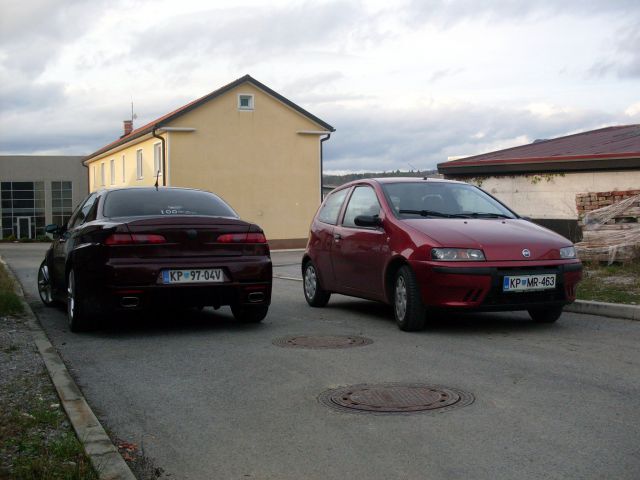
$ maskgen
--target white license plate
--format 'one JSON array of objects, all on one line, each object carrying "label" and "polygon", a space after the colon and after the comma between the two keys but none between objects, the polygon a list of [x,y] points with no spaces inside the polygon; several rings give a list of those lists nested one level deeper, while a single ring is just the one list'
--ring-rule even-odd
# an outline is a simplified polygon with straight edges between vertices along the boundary
[{"label": "white license plate", "polygon": [[529,275],[505,276],[503,282],[503,291],[507,292],[530,291],[552,289],[556,286],[556,274],[542,274],[540,275]]},{"label": "white license plate", "polygon": [[222,269],[215,268],[213,269],[196,269],[174,270],[166,270],[162,271],[162,280],[164,284],[196,283],[225,282],[224,274]]}]

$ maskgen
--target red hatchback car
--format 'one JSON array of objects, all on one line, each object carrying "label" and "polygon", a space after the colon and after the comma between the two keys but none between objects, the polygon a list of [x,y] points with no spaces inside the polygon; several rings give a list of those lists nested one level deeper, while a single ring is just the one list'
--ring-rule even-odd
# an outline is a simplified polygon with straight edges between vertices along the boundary
[{"label": "red hatchback car", "polygon": [[384,178],[351,182],[335,190],[325,199],[312,223],[308,244],[302,262],[304,295],[310,306],[324,307],[333,292],[392,304],[398,328],[408,331],[423,329],[428,311],[439,309],[470,311],[494,311],[527,310],[534,321],[551,323],[559,319],[564,305],[575,301],[576,287],[582,276],[582,265],[571,242],[565,238],[521,217],[478,187],[455,181],[408,178]]}]

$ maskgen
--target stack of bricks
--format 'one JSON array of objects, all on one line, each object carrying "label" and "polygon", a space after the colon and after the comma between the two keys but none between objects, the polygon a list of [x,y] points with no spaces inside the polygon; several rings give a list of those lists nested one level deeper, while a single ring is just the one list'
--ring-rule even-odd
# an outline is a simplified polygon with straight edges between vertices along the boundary
[{"label": "stack of bricks", "polygon": [[640,194],[640,190],[627,190],[625,191],[613,191],[589,193],[580,193],[576,195],[576,203],[578,215],[582,216],[587,212],[608,206],[634,196]]}]

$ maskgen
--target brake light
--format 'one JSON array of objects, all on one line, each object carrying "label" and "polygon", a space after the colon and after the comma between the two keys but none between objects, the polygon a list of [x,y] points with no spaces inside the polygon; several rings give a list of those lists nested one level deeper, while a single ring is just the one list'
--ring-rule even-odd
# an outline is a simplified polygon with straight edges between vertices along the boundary
[{"label": "brake light", "polygon": [[146,244],[159,244],[166,243],[166,240],[164,236],[155,234],[139,234],[117,233],[111,235],[105,239],[104,243],[111,246],[116,245]]},{"label": "brake light", "polygon": [[266,239],[263,233],[231,233],[219,235],[217,238],[217,243],[266,243]]}]

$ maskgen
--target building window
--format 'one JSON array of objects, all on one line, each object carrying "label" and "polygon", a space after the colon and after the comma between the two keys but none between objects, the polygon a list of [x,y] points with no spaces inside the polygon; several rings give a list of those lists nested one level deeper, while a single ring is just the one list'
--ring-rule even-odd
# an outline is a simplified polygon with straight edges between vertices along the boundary
[{"label": "building window", "polygon": [[115,165],[115,159],[112,159],[110,162],[110,181],[111,185],[114,185],[115,183],[116,172]]},{"label": "building window", "polygon": [[136,153],[136,161],[137,175],[137,179],[139,180],[143,178],[143,152],[140,148]]},{"label": "building window", "polygon": [[101,186],[105,186],[105,166],[104,162],[100,164],[100,176]]},{"label": "building window", "polygon": [[125,159],[125,155],[122,155],[122,182],[125,183],[126,183],[126,176]]},{"label": "building window", "polygon": [[0,238],[6,238],[13,235],[17,238],[33,238],[44,235],[45,215],[44,182],[0,182],[1,210],[2,214],[1,223]]},{"label": "building window", "polygon": [[162,166],[163,168],[162,161],[162,145],[159,141],[159,143],[154,144],[154,176],[158,174],[158,172],[163,175]]},{"label": "building window", "polygon": [[56,224],[60,226],[65,225],[73,212],[72,197],[72,181],[51,181],[52,209],[52,223]]},{"label": "building window", "polygon": [[238,109],[241,110],[253,110],[254,108],[254,96],[251,94],[239,94],[238,97]]}]

